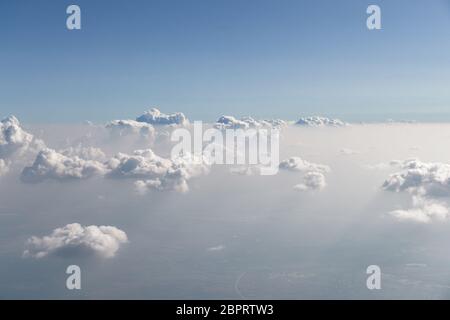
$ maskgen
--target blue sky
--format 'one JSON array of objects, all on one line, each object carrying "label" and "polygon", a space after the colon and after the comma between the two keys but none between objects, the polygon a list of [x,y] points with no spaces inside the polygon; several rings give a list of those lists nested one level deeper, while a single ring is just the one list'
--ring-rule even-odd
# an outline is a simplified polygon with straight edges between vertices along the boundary
[{"label": "blue sky", "polygon": [[[183,111],[192,119],[212,120],[224,114],[295,119],[302,115],[319,115],[339,116],[345,119],[369,119],[393,117],[425,118],[431,114],[450,118],[450,1],[379,1],[345,0],[341,1],[259,0],[132,0],[71,0],[1,0],[0,8],[0,117],[12,114],[29,123],[79,122],[84,120],[103,121],[119,118],[133,118],[152,106],[158,106],[164,111]],[[366,9],[369,4],[378,4],[382,10],[382,31],[369,31],[366,27]],[[82,31],[66,30],[66,9],[69,4],[78,4],[82,11]]]}]

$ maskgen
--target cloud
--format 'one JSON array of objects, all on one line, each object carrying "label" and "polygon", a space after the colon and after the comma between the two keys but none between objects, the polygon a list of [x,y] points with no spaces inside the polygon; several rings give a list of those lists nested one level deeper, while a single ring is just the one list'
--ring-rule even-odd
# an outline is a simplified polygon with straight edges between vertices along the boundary
[{"label": "cloud", "polygon": [[244,117],[239,120],[232,116],[226,116],[224,115],[219,118],[214,125],[215,128],[223,130],[224,129],[247,129],[252,128],[256,129],[261,128],[280,128],[285,126],[288,124],[284,121],[279,119],[265,120],[256,120],[251,117]]},{"label": "cloud", "polygon": [[136,179],[135,186],[140,193],[144,193],[150,190],[171,190],[179,192],[187,192],[189,188],[187,183],[189,179],[209,172],[209,166],[206,161],[189,155],[172,160],[157,156],[151,149],[137,150],[132,154],[119,153],[107,161],[90,160],[104,158],[104,153],[96,148],[67,148],[59,152],[46,148],[39,153],[31,166],[27,167],[22,171],[21,180],[27,183],[36,183],[51,180],[65,181],[79,179],[86,179],[96,176],[114,179]]},{"label": "cloud", "polygon": [[28,152],[36,152],[44,147],[44,143],[37,139],[35,139],[33,135],[23,130],[18,119],[13,116],[11,116],[4,119],[0,122],[0,159],[8,159],[14,156],[19,156],[23,155]]},{"label": "cloud", "polygon": [[107,162],[108,172],[108,176],[112,178],[151,178],[158,177],[166,173],[172,164],[171,160],[159,157],[150,149],[146,149],[142,150],[137,150],[131,155],[123,153],[119,153]]},{"label": "cloud", "polygon": [[85,179],[97,175],[101,175],[105,173],[105,167],[103,163],[93,160],[86,160],[76,156],[70,157],[48,148],[47,148],[39,152],[31,167],[25,167],[21,175],[22,182],[34,183],[41,182],[50,179],[62,181],[73,179]]},{"label": "cloud", "polygon": [[401,165],[402,171],[390,175],[388,179],[386,179],[382,186],[385,190],[397,192],[407,191],[411,193],[429,197],[448,197],[450,194],[450,164],[438,163],[426,163],[415,159],[404,161]]},{"label": "cloud", "polygon": [[178,112],[171,114],[167,114],[161,113],[161,111],[156,108],[152,108],[151,110],[147,111],[142,115],[136,118],[136,121],[150,124],[155,125],[180,125],[182,126],[190,124],[188,120],[184,114],[180,112]]},{"label": "cloud", "polygon": [[294,186],[294,189],[300,191],[320,191],[326,187],[326,183],[325,174],[331,171],[330,167],[326,165],[311,163],[299,157],[291,157],[287,159],[280,162],[279,167],[280,169],[303,174],[302,182]]},{"label": "cloud", "polygon": [[401,209],[392,211],[389,213],[396,218],[402,221],[412,221],[422,223],[428,223],[434,220],[446,220],[449,214],[449,210],[446,204],[434,201],[427,200],[420,197],[414,197],[413,203],[413,207],[405,210]]},{"label": "cloud", "polygon": [[169,191],[174,191],[184,193],[189,191],[188,181],[192,178],[209,173],[209,166],[205,163],[203,159],[199,159],[188,155],[188,156],[177,159],[171,162],[169,166],[167,166],[164,172],[159,170],[153,174],[150,179],[140,180],[136,181],[135,184],[136,189],[139,193],[144,194],[150,190]]},{"label": "cloud", "polygon": [[450,195],[450,165],[442,163],[428,163],[415,159],[410,159],[399,163],[401,171],[390,175],[385,181],[382,186],[383,190],[394,192],[409,192],[412,196],[412,208],[404,210],[402,209],[391,211],[390,214],[400,220],[410,220],[418,222],[427,223],[433,220],[445,220],[448,216],[449,211],[447,203],[438,200],[446,200]]},{"label": "cloud", "polygon": [[336,127],[344,126],[348,125],[344,122],[338,119],[332,119],[324,117],[316,116],[312,116],[314,117],[303,117],[299,119],[296,123],[296,125],[297,125],[312,127],[332,126]]},{"label": "cloud", "polygon": [[124,136],[129,135],[138,134],[145,137],[153,137],[155,134],[155,130],[153,126],[149,123],[141,122],[133,120],[115,120],[106,124],[105,128],[109,130],[113,135],[118,136]]},{"label": "cloud", "polygon": [[300,191],[317,190],[321,190],[325,188],[326,186],[326,180],[324,174],[320,172],[309,172],[303,177],[303,182],[294,186],[294,189]]},{"label": "cloud", "polygon": [[113,226],[82,226],[77,223],[73,223],[60,228],[55,229],[50,235],[41,238],[33,236],[26,241],[26,249],[23,254],[24,257],[42,258],[53,255],[67,257],[89,255],[95,255],[104,258],[110,258],[114,257],[121,244],[128,242],[127,236],[125,232]]},{"label": "cloud", "polygon": [[279,168],[283,170],[303,172],[307,172],[312,171],[317,172],[326,173],[330,171],[330,167],[325,165],[319,164],[311,163],[299,157],[291,157],[287,159],[280,162],[279,167]]}]

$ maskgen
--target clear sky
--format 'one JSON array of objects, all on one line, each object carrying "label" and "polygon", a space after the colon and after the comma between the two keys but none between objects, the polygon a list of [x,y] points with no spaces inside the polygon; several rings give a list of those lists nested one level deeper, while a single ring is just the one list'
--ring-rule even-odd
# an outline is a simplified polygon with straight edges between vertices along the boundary
[{"label": "clear sky", "polygon": [[[13,113],[26,122],[79,122],[84,120],[103,121],[119,118],[133,118],[152,106],[158,106],[164,111],[183,111],[192,119],[212,120],[223,114],[295,119],[303,115],[324,115],[366,119],[416,113],[450,114],[450,1],[374,0],[311,1],[288,0],[74,0],[0,0],[0,118]],[[369,4],[378,4],[382,11],[382,31],[369,31],[366,27],[366,9]],[[82,12],[82,31],[66,30],[66,7],[71,4],[80,5]]]}]

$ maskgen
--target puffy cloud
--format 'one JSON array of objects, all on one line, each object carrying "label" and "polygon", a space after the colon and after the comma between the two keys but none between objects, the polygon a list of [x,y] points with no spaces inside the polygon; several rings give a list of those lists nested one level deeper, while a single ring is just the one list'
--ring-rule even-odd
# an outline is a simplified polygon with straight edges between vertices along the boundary
[{"label": "puffy cloud", "polygon": [[303,182],[299,184],[294,186],[294,189],[300,191],[317,190],[321,190],[325,188],[326,186],[326,182],[324,174],[320,172],[309,172],[303,177]]},{"label": "puffy cloud", "polygon": [[162,191],[166,190],[179,192],[182,193],[189,191],[188,180],[209,172],[209,167],[204,160],[188,155],[189,156],[179,158],[173,161],[164,163],[166,164],[165,171],[158,170],[153,172],[149,175],[150,179],[140,180],[135,182],[135,187],[139,193],[144,194],[150,190],[158,190]]},{"label": "puffy cloud", "polygon": [[299,157],[291,157],[287,159],[280,162],[279,167],[281,169],[285,170],[303,172],[307,172],[311,171],[325,173],[330,171],[330,170],[329,166],[324,165],[320,164],[311,163]]},{"label": "puffy cloud", "polygon": [[449,211],[448,206],[445,202],[437,201],[436,198],[443,199],[450,197],[450,165],[442,163],[428,163],[422,162],[416,159],[412,159],[401,162],[395,162],[402,170],[390,175],[388,179],[383,183],[382,188],[387,191],[398,192],[409,192],[412,196],[412,208],[404,210],[403,209],[395,210],[389,213],[400,220],[409,220],[426,223],[435,220],[443,220],[447,218]]},{"label": "puffy cloud", "polygon": [[291,157],[287,159],[280,162],[279,167],[281,169],[294,172],[298,172],[303,174],[303,181],[300,183],[294,186],[294,190],[303,191],[312,190],[319,191],[326,187],[326,183],[325,174],[331,171],[330,167],[326,165],[311,163],[299,157]]},{"label": "puffy cloud", "polygon": [[142,115],[136,118],[136,121],[150,124],[155,125],[186,125],[190,123],[184,114],[180,112],[178,112],[171,114],[167,114],[161,113],[161,111],[156,108],[152,108],[151,110],[147,111]]},{"label": "puffy cloud", "polygon": [[244,117],[239,120],[232,116],[221,116],[214,125],[215,128],[223,130],[224,129],[243,129],[256,128],[254,129],[263,128],[280,128],[285,126],[288,124],[284,121],[279,119],[265,120],[256,120],[251,117]]},{"label": "puffy cloud", "polygon": [[39,152],[32,166],[26,167],[22,172],[21,177],[22,181],[32,183],[41,182],[50,179],[58,180],[62,181],[70,179],[85,179],[97,175],[101,175],[105,173],[105,167],[103,163],[93,160],[86,160],[77,156],[69,157],[54,150],[47,148]]},{"label": "puffy cloud", "polygon": [[137,150],[131,155],[120,153],[118,154],[108,161],[107,165],[108,169],[108,176],[112,178],[137,178],[141,179],[146,178],[157,178],[165,174],[172,164],[171,160],[159,157],[150,149],[146,149],[144,150]]},{"label": "puffy cloud", "polygon": [[105,127],[113,134],[119,136],[124,136],[132,134],[139,134],[145,137],[153,137],[155,133],[154,127],[150,124],[145,122],[141,122],[133,120],[115,120],[108,123]]},{"label": "puffy cloud", "polygon": [[324,117],[316,116],[312,116],[314,117],[303,117],[299,119],[296,123],[298,125],[306,126],[311,127],[332,126],[337,127],[344,126],[348,125],[346,123],[338,119],[332,119]]},{"label": "puffy cloud", "polygon": [[447,206],[443,203],[435,201],[427,200],[421,197],[413,197],[413,207],[409,209],[404,210],[402,209],[391,211],[390,214],[400,220],[405,221],[411,221],[423,223],[428,223],[434,220],[445,220],[449,214],[449,210]]},{"label": "puffy cloud", "polygon": [[73,223],[60,228],[55,229],[50,235],[41,238],[33,236],[26,241],[26,249],[23,254],[26,257],[41,258],[53,255],[66,257],[84,255],[94,255],[105,258],[110,258],[114,257],[121,244],[126,243],[128,240],[125,232],[113,226],[82,226],[77,223]]},{"label": "puffy cloud", "polygon": [[157,156],[151,149],[137,150],[132,155],[119,153],[107,161],[103,162],[91,159],[103,157],[103,152],[95,148],[70,148],[59,152],[46,148],[38,154],[33,164],[22,171],[21,178],[23,182],[32,183],[42,182],[46,180],[56,180],[63,181],[75,179],[85,179],[98,176],[116,179],[134,179],[137,190],[142,193],[152,189],[159,190],[173,190],[179,192],[187,192],[189,188],[187,183],[189,179],[209,172],[209,166],[204,158],[200,159],[189,155],[172,160]]},{"label": "puffy cloud", "polygon": [[450,195],[450,164],[438,163],[425,163],[415,159],[404,161],[401,165],[402,171],[393,174],[384,182],[382,187],[386,190],[396,192],[407,191],[416,194],[433,197],[448,196]]},{"label": "puffy cloud", "polygon": [[17,118],[13,116],[11,116],[4,119],[0,122],[0,159],[7,159],[13,156],[19,156],[29,151],[38,152],[36,151],[44,147],[43,142],[37,139],[35,139],[33,135],[23,130]]}]

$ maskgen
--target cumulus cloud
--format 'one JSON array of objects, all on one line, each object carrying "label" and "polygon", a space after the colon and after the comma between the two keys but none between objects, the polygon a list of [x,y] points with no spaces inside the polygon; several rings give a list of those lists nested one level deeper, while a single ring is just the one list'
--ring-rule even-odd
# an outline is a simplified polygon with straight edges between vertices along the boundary
[{"label": "cumulus cloud", "polygon": [[33,236],[26,241],[26,249],[23,254],[24,257],[41,258],[54,255],[65,257],[91,255],[95,255],[104,258],[110,258],[114,257],[121,244],[126,243],[128,239],[125,232],[113,226],[82,226],[77,223],[73,223],[60,228],[55,229],[51,234],[41,238]]},{"label": "cumulus cloud", "polygon": [[154,178],[159,177],[167,172],[168,168],[170,168],[172,164],[171,160],[159,157],[150,149],[143,150],[137,150],[131,155],[123,153],[119,153],[107,162],[108,172],[108,176],[112,178]]},{"label": "cumulus cloud", "polygon": [[294,186],[294,189],[300,191],[317,190],[321,190],[325,188],[326,186],[326,180],[324,174],[320,172],[309,172],[303,177],[303,182]]},{"label": "cumulus cloud", "polygon": [[133,120],[115,120],[106,124],[106,129],[108,129],[113,135],[118,136],[123,136],[135,134],[138,134],[145,137],[152,137],[155,135],[155,131],[154,127],[150,124],[145,122],[141,122]]},{"label": "cumulus cloud", "polygon": [[413,197],[413,207],[409,209],[401,209],[395,210],[390,212],[390,214],[400,220],[405,221],[411,221],[423,223],[428,223],[434,220],[446,220],[449,214],[449,210],[445,203],[438,202],[425,199],[421,197]]},{"label": "cumulus cloud", "polygon": [[44,147],[44,143],[36,138],[31,134],[27,132],[22,128],[18,119],[13,116],[11,116],[4,119],[0,122],[0,159],[8,159],[14,156],[20,156],[28,152],[36,152]]},{"label": "cumulus cloud", "polygon": [[294,189],[300,191],[306,191],[311,190],[320,191],[326,187],[326,183],[325,174],[331,171],[330,167],[326,165],[311,163],[299,157],[291,157],[287,159],[280,162],[279,167],[280,169],[289,171],[294,172],[300,172],[303,176],[303,181],[300,183],[294,186]]},{"label": "cumulus cloud", "polygon": [[189,179],[209,172],[209,166],[204,158],[200,159],[189,155],[172,160],[157,156],[151,149],[137,150],[132,154],[119,153],[107,161],[103,162],[93,159],[105,156],[101,150],[94,148],[78,148],[66,149],[60,152],[47,148],[39,153],[31,166],[25,168],[22,172],[21,178],[23,182],[32,183],[42,182],[46,180],[53,180],[64,181],[78,179],[86,179],[96,176],[117,179],[134,179],[136,188],[141,194],[149,190],[171,190],[179,192],[187,192],[189,188],[187,183]]},{"label": "cumulus cloud", "polygon": [[224,129],[247,129],[252,128],[256,129],[263,128],[280,128],[285,126],[288,124],[284,121],[279,119],[263,120],[256,120],[251,117],[244,117],[239,120],[232,116],[226,116],[224,115],[219,118],[214,125],[215,128],[223,130]]},{"label": "cumulus cloud", "polygon": [[105,173],[105,167],[103,163],[93,160],[86,160],[76,156],[70,157],[60,153],[52,149],[47,148],[39,152],[39,153],[31,166],[24,168],[21,175],[22,181],[32,183],[42,182],[49,179],[62,181],[70,179],[85,179],[97,175],[101,175]]},{"label": "cumulus cloud", "polygon": [[404,161],[401,165],[402,170],[389,176],[383,184],[382,186],[385,190],[397,192],[406,191],[416,194],[428,197],[448,197],[450,194],[450,164],[438,163],[427,163],[414,159]]},{"label": "cumulus cloud", "polygon": [[311,163],[299,157],[291,157],[287,159],[280,162],[279,167],[279,168],[283,170],[303,172],[307,172],[312,171],[317,172],[326,173],[330,171],[330,167],[326,165]]},{"label": "cumulus cloud", "polygon": [[449,210],[447,204],[440,200],[446,200],[450,195],[450,165],[442,163],[428,163],[415,159],[411,159],[399,163],[401,171],[390,175],[385,181],[382,186],[383,190],[394,192],[407,192],[411,194],[413,206],[409,209],[395,210],[389,213],[400,220],[409,220],[426,223],[435,220],[443,220],[447,218]]},{"label": "cumulus cloud", "polygon": [[312,127],[332,126],[337,127],[344,126],[348,125],[346,123],[338,119],[332,119],[324,117],[316,116],[312,116],[314,117],[303,117],[299,119],[296,123],[298,125]]},{"label": "cumulus cloud", "polygon": [[163,114],[160,110],[156,108],[152,108],[151,110],[147,111],[142,115],[136,118],[136,121],[150,124],[155,125],[181,125],[183,126],[189,124],[187,117],[182,113],[178,112],[171,114]]},{"label": "cumulus cloud", "polygon": [[181,157],[173,161],[165,162],[166,166],[163,172],[159,167],[157,171],[150,170],[149,179],[139,180],[135,182],[135,187],[139,193],[144,194],[150,190],[158,190],[162,191],[166,190],[184,193],[189,191],[188,180],[209,172],[209,167],[204,160],[188,155],[184,157]]}]

